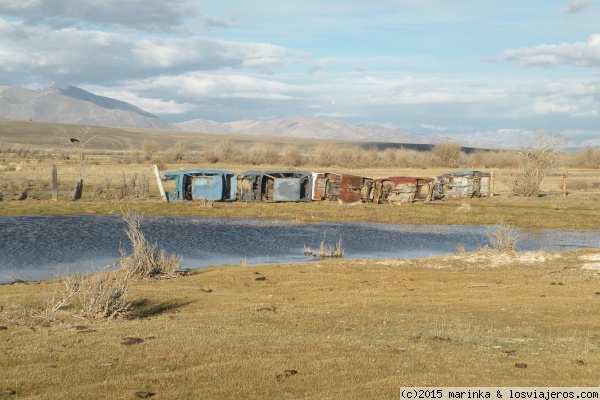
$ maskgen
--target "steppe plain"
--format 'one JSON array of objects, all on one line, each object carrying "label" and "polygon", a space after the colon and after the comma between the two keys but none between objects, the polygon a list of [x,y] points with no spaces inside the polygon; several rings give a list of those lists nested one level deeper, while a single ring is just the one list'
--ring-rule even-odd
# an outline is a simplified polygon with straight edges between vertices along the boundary
[{"label": "steppe plain", "polygon": [[[308,264],[246,266],[242,265],[214,266],[168,280],[137,279],[129,291],[134,309],[127,318],[96,320],[83,318],[74,310],[47,311],[47,303],[60,285],[59,279],[0,285],[0,398],[76,399],[87,397],[128,399],[152,393],[154,398],[267,399],[398,399],[400,387],[415,386],[569,386],[600,386],[600,252],[597,248],[560,253],[538,252],[502,252],[485,248],[475,252],[458,252],[444,256],[409,260],[325,260]],[[234,170],[289,168],[286,164],[264,165],[161,160],[161,153],[183,141],[190,152],[200,152],[216,147],[225,138],[220,135],[100,128],[97,134],[118,140],[119,149],[100,141],[89,142],[84,167],[84,198],[77,202],[69,201],[71,188],[79,176],[77,161],[49,123],[0,121],[0,187],[5,199],[0,204],[0,216],[35,214],[120,214],[123,205],[134,206],[144,215],[171,215],[197,217],[242,217],[287,219],[302,223],[321,221],[361,221],[377,223],[495,225],[501,217],[508,225],[529,230],[548,228],[596,231],[600,225],[600,175],[597,169],[565,168],[555,171],[543,184],[544,197],[530,198],[510,197],[507,183],[515,170],[495,168],[497,197],[406,205],[360,204],[352,207],[331,203],[282,204],[216,203],[210,207],[196,203],[161,203],[152,176],[149,199],[119,198],[122,184],[134,174],[151,174],[151,163],[160,163],[163,170],[199,168]],[[374,177],[401,175],[434,177],[451,169],[444,167],[427,168],[323,166],[309,163],[296,169],[345,172]],[[227,140],[244,149],[258,142],[283,147],[293,142],[305,155],[314,152],[319,140],[226,136]],[[55,203],[47,192],[52,164],[57,164],[62,193]],[[159,150],[150,161],[140,156],[145,142],[157,143]],[[560,187],[565,172],[571,182],[580,182],[564,197]],[[24,201],[13,200],[26,183],[32,194]],[[97,195],[92,194],[98,186],[107,189]],[[76,135],[80,127],[66,127]],[[468,165],[482,170],[486,165]]]}]

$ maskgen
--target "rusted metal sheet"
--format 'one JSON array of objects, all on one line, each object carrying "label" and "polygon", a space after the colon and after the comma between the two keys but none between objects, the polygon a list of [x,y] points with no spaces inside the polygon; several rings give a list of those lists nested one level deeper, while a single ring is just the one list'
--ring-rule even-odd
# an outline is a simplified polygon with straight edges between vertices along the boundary
[{"label": "rusted metal sheet", "polygon": [[399,203],[411,203],[417,201],[423,201],[428,200],[430,189],[433,184],[433,178],[411,177],[406,177],[399,176],[393,177],[375,179],[374,186],[371,197],[373,203],[381,203],[392,202]]},{"label": "rusted metal sheet", "polygon": [[238,175],[238,199],[241,201],[293,202],[298,202],[311,201],[312,185],[311,173],[303,171],[247,171]]},{"label": "rusted metal sheet", "polygon": [[163,172],[163,179],[165,182],[174,181],[174,189],[166,193],[167,201],[188,200],[232,201],[236,201],[236,193],[237,181],[235,172],[227,171],[193,170],[181,170],[183,171]]},{"label": "rusted metal sheet", "polygon": [[334,201],[340,201],[344,203],[355,203],[359,201],[367,202],[369,199],[370,191],[373,183],[373,179],[354,175],[322,172],[313,172],[312,177],[313,185],[312,200],[319,201],[323,201],[327,200]]},{"label": "rusted metal sheet", "polygon": [[491,192],[491,179],[492,175],[490,172],[476,171],[461,171],[459,172],[449,172],[438,177],[435,185],[433,195],[434,199],[485,197],[489,196]]}]

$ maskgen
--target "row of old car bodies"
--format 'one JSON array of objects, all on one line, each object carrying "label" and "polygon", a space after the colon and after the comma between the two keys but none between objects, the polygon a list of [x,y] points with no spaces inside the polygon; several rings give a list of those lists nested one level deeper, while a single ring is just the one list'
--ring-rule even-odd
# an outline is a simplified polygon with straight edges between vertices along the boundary
[{"label": "row of old car bodies", "polygon": [[174,188],[166,193],[166,201],[187,200],[232,201],[257,202],[255,201],[281,202],[338,201],[344,203],[366,202],[377,203],[395,202],[408,203],[419,201],[430,201],[449,198],[490,196],[491,173],[476,171],[467,171],[444,174],[437,179],[414,177],[392,177],[376,179],[346,174],[297,171],[249,171],[238,174],[230,171],[206,170],[183,170],[163,173],[163,182],[174,181]]}]

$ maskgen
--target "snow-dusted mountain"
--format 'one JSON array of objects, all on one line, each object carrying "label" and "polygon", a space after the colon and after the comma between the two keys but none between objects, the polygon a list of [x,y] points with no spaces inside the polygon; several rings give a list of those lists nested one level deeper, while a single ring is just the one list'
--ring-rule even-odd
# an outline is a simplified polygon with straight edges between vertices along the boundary
[{"label": "snow-dusted mountain", "polygon": [[202,120],[193,120],[174,124],[182,130],[211,133],[233,133],[247,135],[281,136],[301,138],[312,138],[338,140],[349,140],[375,142],[387,142],[421,144],[429,144],[448,139],[443,137],[412,134],[376,125],[358,124],[352,124],[341,121],[307,116],[291,116],[269,121],[242,120],[224,123]]},{"label": "snow-dusted mountain", "polygon": [[0,118],[18,120],[25,120],[92,125],[174,130],[179,130],[174,125],[140,109],[128,103],[110,98],[99,96],[75,87],[62,83],[53,83],[37,90],[33,90],[17,87],[0,87]]}]

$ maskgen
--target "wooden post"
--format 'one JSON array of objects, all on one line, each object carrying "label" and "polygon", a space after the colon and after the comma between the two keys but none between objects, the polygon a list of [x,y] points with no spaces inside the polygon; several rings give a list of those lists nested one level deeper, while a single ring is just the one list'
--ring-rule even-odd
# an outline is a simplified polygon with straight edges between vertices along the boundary
[{"label": "wooden post", "polygon": [[167,197],[164,188],[157,165],[153,165],[153,169],[157,182],[157,183],[161,197],[164,202],[168,202]]},{"label": "wooden post", "polygon": [[494,195],[494,190],[495,178],[494,173],[492,170],[490,173],[489,193],[489,197],[493,197]]},{"label": "wooden post", "polygon": [[58,186],[57,169],[56,164],[53,164],[52,169],[52,198],[54,201],[58,201]]},{"label": "wooden post", "polygon": [[568,178],[567,173],[564,173],[563,176],[562,194],[563,197],[566,197],[567,195],[567,182]]},{"label": "wooden post", "polygon": [[430,182],[428,186],[428,190],[426,200],[426,202],[428,202],[432,201],[433,198],[434,182]]},{"label": "wooden post", "polygon": [[72,197],[71,201],[76,201],[82,198],[83,188],[83,179],[80,179],[77,183],[73,191]]}]

